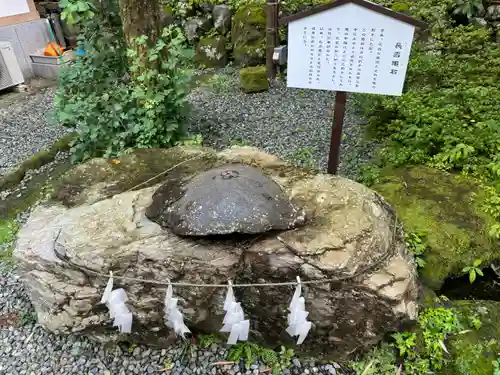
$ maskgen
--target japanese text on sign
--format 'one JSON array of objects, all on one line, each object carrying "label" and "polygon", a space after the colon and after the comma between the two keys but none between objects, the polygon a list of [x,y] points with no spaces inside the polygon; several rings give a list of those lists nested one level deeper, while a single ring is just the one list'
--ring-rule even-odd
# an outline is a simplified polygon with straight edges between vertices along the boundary
[{"label": "japanese text on sign", "polygon": [[288,72],[288,86],[293,87],[378,94],[401,95],[414,33],[414,27],[403,22],[352,4],[348,4],[289,23]]}]

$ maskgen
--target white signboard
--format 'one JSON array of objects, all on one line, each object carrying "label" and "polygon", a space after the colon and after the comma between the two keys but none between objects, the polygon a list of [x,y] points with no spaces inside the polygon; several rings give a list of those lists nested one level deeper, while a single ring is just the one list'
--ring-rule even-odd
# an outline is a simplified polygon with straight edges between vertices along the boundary
[{"label": "white signboard", "polygon": [[343,5],[293,21],[289,23],[287,84],[289,87],[365,93],[401,96],[408,64],[415,26],[352,3],[348,3]]},{"label": "white signboard", "polygon": [[14,16],[20,14],[27,13],[30,11],[28,5],[27,0],[0,0],[0,17]]}]

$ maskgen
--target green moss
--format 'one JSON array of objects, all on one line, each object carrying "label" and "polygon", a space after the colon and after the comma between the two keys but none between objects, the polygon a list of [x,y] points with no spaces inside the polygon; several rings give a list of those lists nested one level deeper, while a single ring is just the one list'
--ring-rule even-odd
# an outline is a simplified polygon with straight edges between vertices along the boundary
[{"label": "green moss", "polygon": [[410,8],[411,3],[404,1],[397,1],[393,3],[391,7],[392,9],[393,10],[397,12],[408,12]]},{"label": "green moss", "polygon": [[425,284],[434,289],[438,289],[446,277],[461,273],[462,268],[473,263],[475,259],[482,259],[485,263],[500,258],[498,251],[498,243],[488,236],[488,228],[493,219],[481,211],[479,207],[484,196],[481,188],[476,181],[424,167],[414,167],[405,169],[388,169],[382,172],[382,182],[372,187],[388,200],[396,210],[407,231],[411,232],[424,233],[429,249],[423,256],[426,264],[421,273],[422,278]]},{"label": "green moss", "polygon": [[97,158],[77,166],[67,172],[57,182],[51,198],[69,206],[74,206],[87,201],[87,188],[100,184],[99,193],[105,197],[109,197],[131,189],[149,187],[164,180],[166,172],[171,169],[169,176],[173,175],[179,178],[201,170],[208,169],[216,165],[217,159],[215,153],[200,152],[200,148],[185,148],[155,149],[139,149],[129,154],[125,154],[119,159],[109,160]]},{"label": "green moss", "polygon": [[0,190],[4,190],[9,189],[20,183],[28,170],[37,169],[53,161],[55,158],[58,152],[62,151],[69,150],[71,142],[75,138],[75,133],[70,133],[57,141],[47,150],[43,150],[32,156],[25,161],[14,171],[8,174],[0,179]]},{"label": "green moss", "polygon": [[233,18],[233,24],[231,33],[233,46],[233,55],[235,63],[239,65],[249,66],[260,65],[265,61],[265,56],[266,18],[264,8],[260,6],[249,4],[236,12]]},{"label": "green moss", "polygon": [[204,67],[211,68],[224,67],[227,63],[228,58],[226,48],[227,39],[222,36],[219,35],[211,37],[202,37],[200,40],[196,49],[196,59],[199,64]]},{"label": "green moss", "polygon": [[240,87],[244,92],[248,93],[252,93],[264,91],[269,88],[269,82],[267,78],[267,70],[265,66],[259,66],[255,67],[251,67],[245,68],[240,70]]},{"label": "green moss", "polygon": [[449,349],[452,359],[450,362],[438,375],[489,375],[493,374],[493,367],[492,363],[500,351],[500,342],[498,341],[500,337],[500,303],[491,301],[455,301],[455,307],[464,318],[475,316],[479,318],[482,324],[480,329],[457,335],[453,337],[447,345]]},{"label": "green moss", "polygon": [[11,219],[7,220],[0,220],[0,260],[7,260],[11,258],[12,252],[13,242],[16,236],[19,227],[15,219]]}]

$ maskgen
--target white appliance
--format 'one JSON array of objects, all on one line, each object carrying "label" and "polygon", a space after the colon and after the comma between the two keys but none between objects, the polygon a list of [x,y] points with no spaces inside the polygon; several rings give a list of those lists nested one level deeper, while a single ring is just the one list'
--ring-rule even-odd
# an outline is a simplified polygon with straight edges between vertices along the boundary
[{"label": "white appliance", "polygon": [[4,42],[0,41],[0,90],[17,85],[24,82],[24,79],[19,65],[12,46],[10,42]]}]

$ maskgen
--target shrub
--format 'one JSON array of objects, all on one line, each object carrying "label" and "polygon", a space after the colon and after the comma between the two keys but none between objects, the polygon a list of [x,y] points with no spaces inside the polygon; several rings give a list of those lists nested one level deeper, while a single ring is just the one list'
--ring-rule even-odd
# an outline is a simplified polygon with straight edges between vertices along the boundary
[{"label": "shrub", "polygon": [[75,128],[77,135],[73,143],[72,152],[74,160],[79,161],[95,156],[113,157],[130,148],[168,147],[174,145],[183,135],[187,107],[186,100],[191,74],[182,67],[187,65],[192,52],[184,47],[184,37],[179,29],[171,27],[164,30],[156,45],[149,45],[146,36],[136,38],[135,43],[146,46],[147,62],[159,62],[143,67],[144,56],[140,57],[132,50],[127,50],[121,28],[121,24],[115,2],[109,0],[106,5],[106,12],[98,12],[82,21],[83,34],[80,38],[78,48],[85,51],[82,56],[78,56],[74,65],[62,71],[60,78],[59,89],[55,98],[56,119],[65,126]]}]

